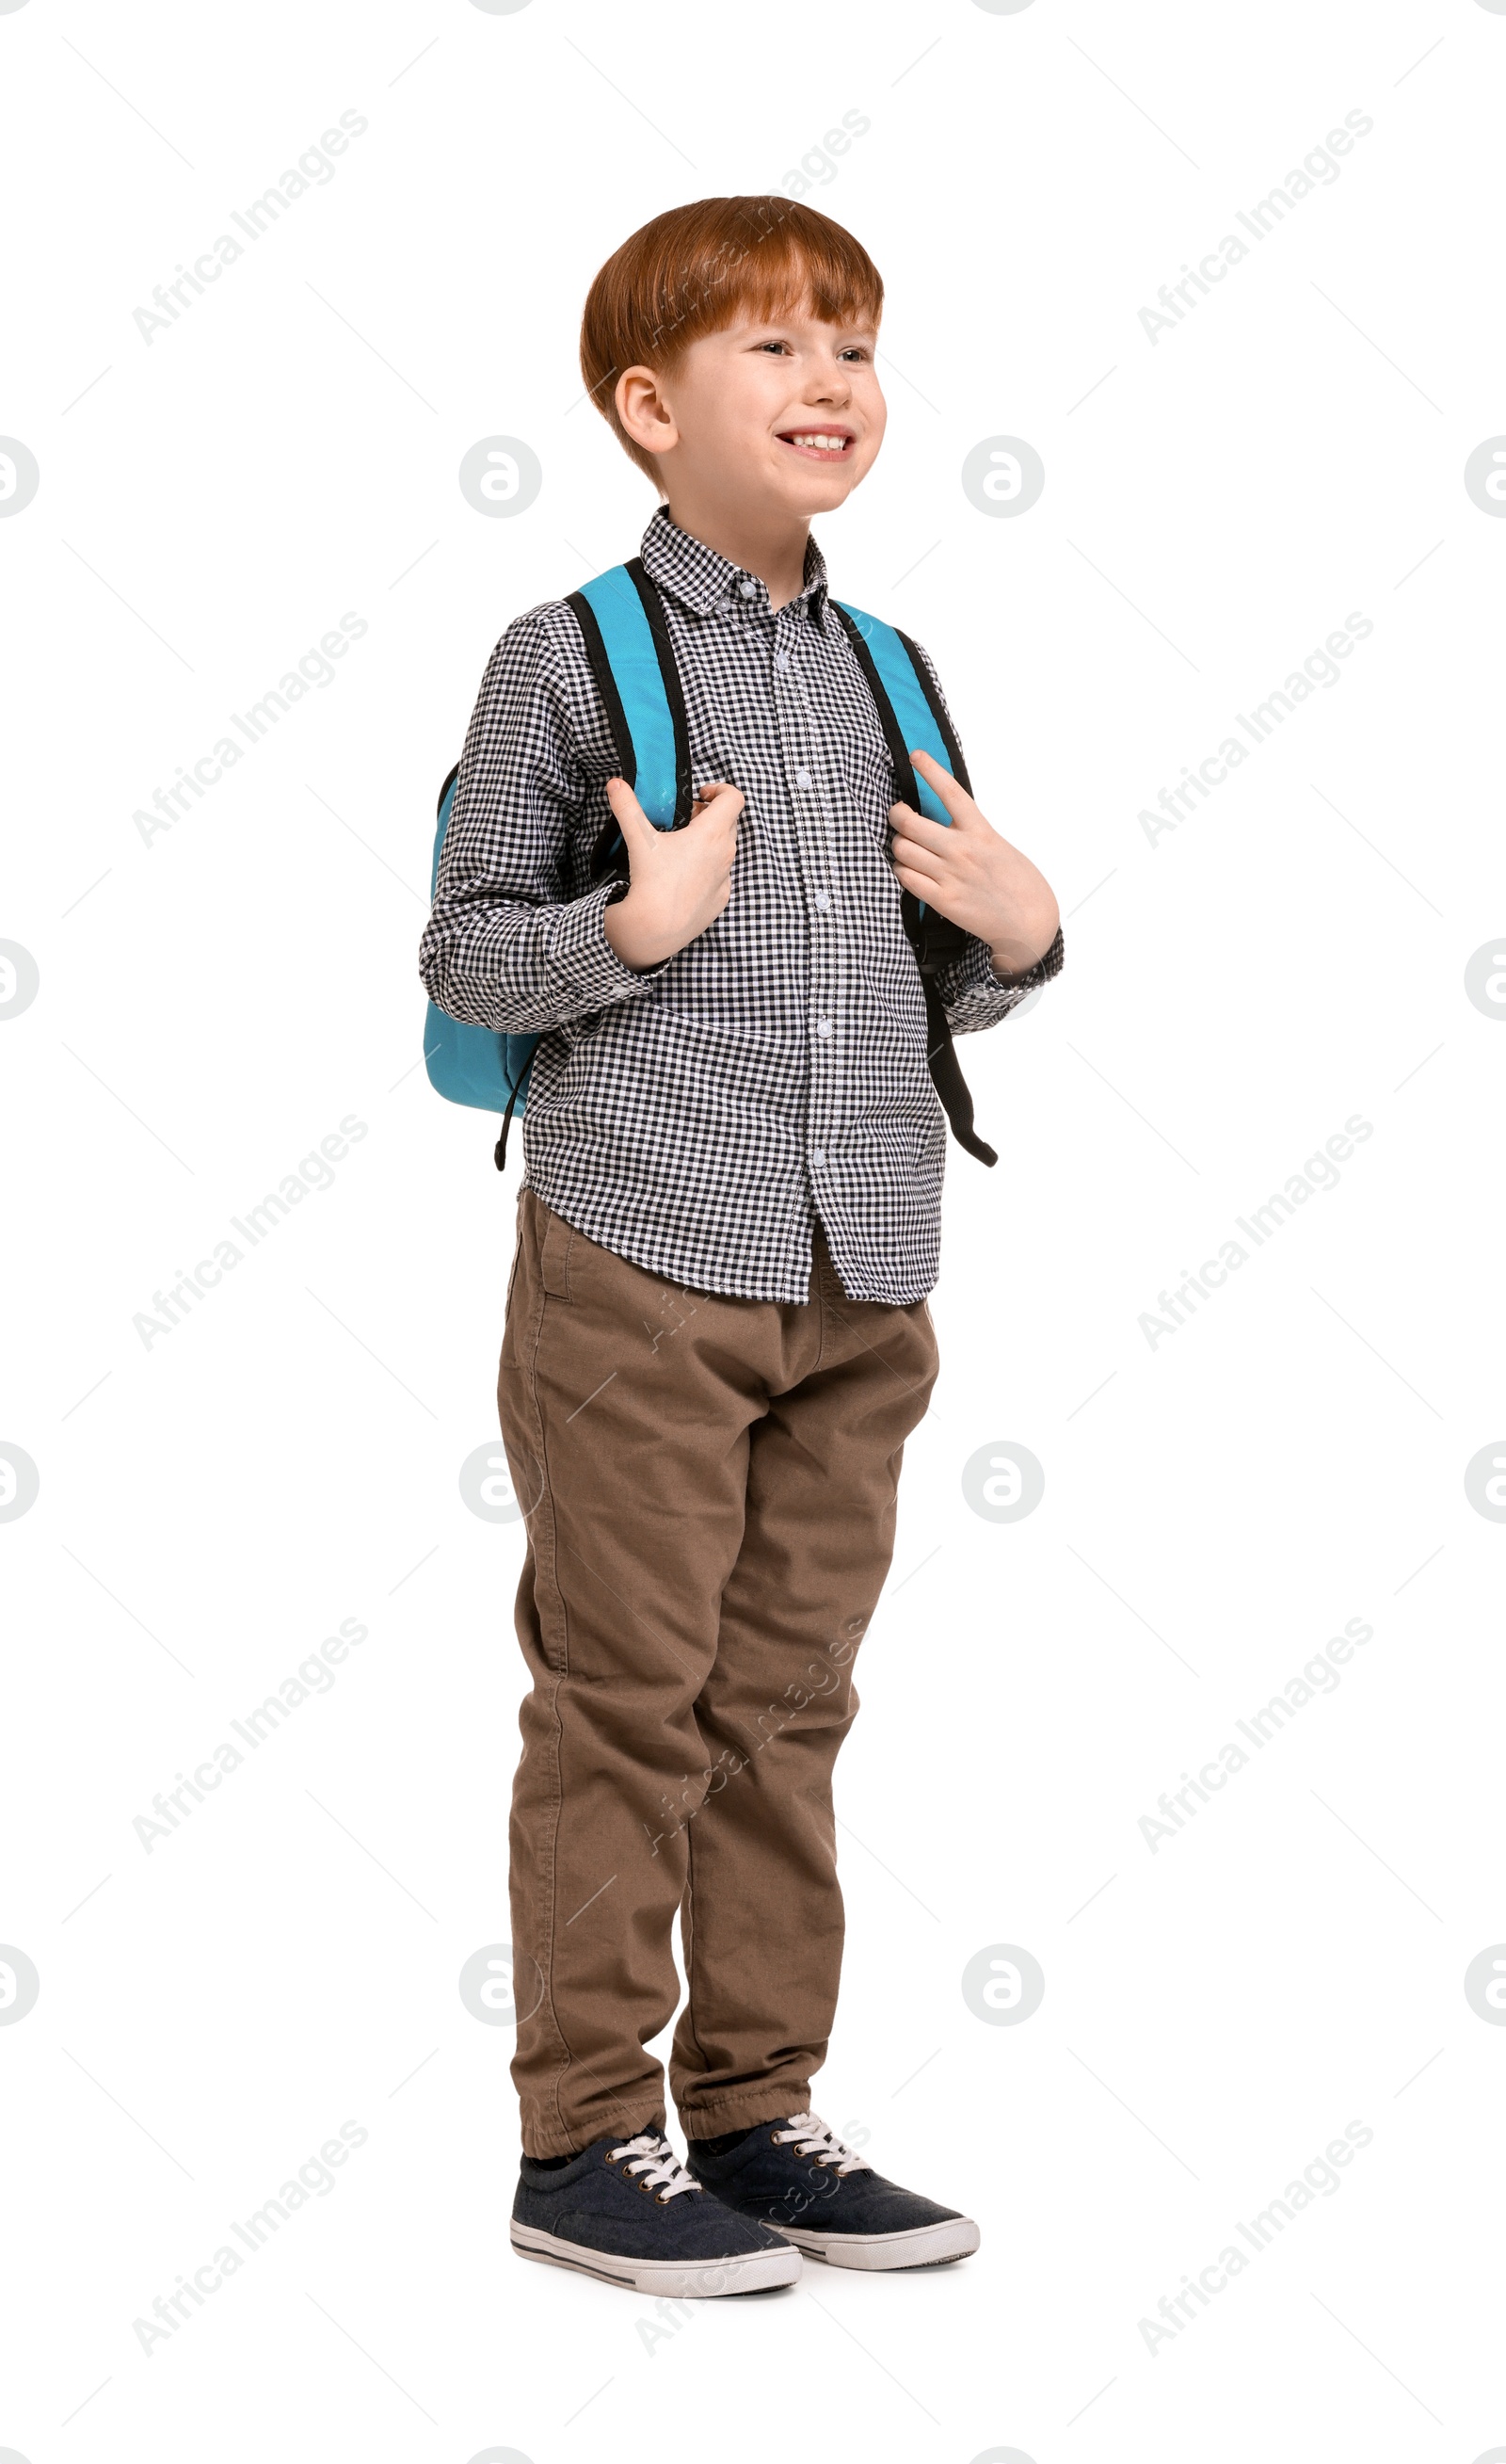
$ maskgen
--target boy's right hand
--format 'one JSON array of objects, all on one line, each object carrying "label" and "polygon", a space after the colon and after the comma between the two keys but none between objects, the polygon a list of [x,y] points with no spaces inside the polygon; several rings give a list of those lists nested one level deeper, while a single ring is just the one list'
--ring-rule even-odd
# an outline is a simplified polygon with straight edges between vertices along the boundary
[{"label": "boy's right hand", "polygon": [[649,823],[633,792],[620,776],[607,781],[607,798],[629,855],[630,882],[626,895],[603,909],[603,928],[610,946],[624,965],[637,970],[653,966],[684,948],[705,931],[728,904],[743,794],[730,783],[713,781],[698,790],[688,824],[680,830],[661,830]]}]

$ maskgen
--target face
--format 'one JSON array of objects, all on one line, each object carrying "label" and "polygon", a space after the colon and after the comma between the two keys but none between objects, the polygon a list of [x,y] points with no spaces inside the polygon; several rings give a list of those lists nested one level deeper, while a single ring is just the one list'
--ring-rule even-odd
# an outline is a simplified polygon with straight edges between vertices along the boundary
[{"label": "face", "polygon": [[840,505],[872,466],[882,442],[887,413],[875,370],[876,332],[872,327],[834,326],[803,314],[769,323],[745,320],[694,341],[671,374],[662,377],[645,368],[630,370],[618,383],[618,409],[634,439],[661,454],[665,484],[714,489],[720,497],[806,519]]}]

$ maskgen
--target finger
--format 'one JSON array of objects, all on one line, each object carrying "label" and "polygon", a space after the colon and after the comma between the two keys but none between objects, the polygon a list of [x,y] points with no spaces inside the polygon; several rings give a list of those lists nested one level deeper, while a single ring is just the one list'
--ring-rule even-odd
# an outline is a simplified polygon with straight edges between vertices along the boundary
[{"label": "finger", "polygon": [[910,754],[920,775],[935,793],[954,823],[966,823],[978,816],[978,808],[974,801],[944,767],[924,750],[916,749]]},{"label": "finger", "polygon": [[890,825],[896,838],[937,853],[945,848],[952,825],[937,823],[903,803],[896,803],[890,810]]},{"label": "finger", "polygon": [[901,868],[896,867],[896,875],[901,887],[926,904],[942,912],[937,892],[942,886],[931,879],[908,867]]},{"label": "finger", "polygon": [[935,884],[940,884],[949,878],[947,869],[941,861],[907,842],[900,842],[893,851],[893,864],[897,874],[903,869]]}]

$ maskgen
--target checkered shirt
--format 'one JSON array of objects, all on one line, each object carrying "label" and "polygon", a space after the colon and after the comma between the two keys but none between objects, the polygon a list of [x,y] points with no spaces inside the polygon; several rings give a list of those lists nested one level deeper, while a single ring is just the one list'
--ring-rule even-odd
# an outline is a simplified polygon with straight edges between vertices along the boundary
[{"label": "checkered shirt", "polygon": [[[564,1220],[605,1248],[689,1289],[788,1303],[806,1300],[817,1218],[849,1296],[906,1306],[936,1283],[947,1125],[928,1069],[926,1004],[887,849],[893,777],[878,717],[848,637],[827,603],[826,564],[812,539],[800,595],[774,612],[765,583],[678,528],[662,506],[643,538],[642,560],[662,596],[687,707],[693,782],[731,780],[745,795],[729,905],[703,934],[666,961],[639,973],[620,961],[604,935],[603,911],[623,885],[590,878],[617,758],[577,622],[564,602],[544,603],[509,624],[488,665],[465,745],[419,972],[433,1001],[459,1021],[514,1034],[543,1031],[527,1088],[523,1179]],[[938,978],[953,1033],[991,1027],[1062,965],[1061,935],[1029,971],[1001,979],[976,938]]]}]

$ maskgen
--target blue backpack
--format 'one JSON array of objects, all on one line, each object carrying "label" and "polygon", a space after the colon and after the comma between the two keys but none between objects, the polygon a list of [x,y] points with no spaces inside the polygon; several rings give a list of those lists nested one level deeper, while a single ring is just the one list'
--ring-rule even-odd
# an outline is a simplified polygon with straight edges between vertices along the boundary
[{"label": "blue backpack", "polygon": [[[652,825],[668,830],[688,824],[693,801],[687,713],[662,604],[640,558],[605,572],[570,596],[623,777]],[[910,761],[910,747],[924,749],[971,793],[961,752],[917,648],[904,633],[855,608],[831,600],[867,683],[893,764],[895,798],[946,825],[950,817]],[[541,1034],[513,1035],[456,1021],[430,1001],[425,1029],[425,1058],[430,1084],[446,1100],[503,1115],[494,1161],[504,1168],[509,1123],[525,1110],[528,1076]],[[996,1154],[973,1131],[971,1099],[959,1068],[936,979],[937,969],[963,949],[967,935],[905,891],[901,914],[921,973],[928,1013],[928,1059],[933,1082],[958,1142],[987,1165],[996,1163]],[[626,873],[622,835],[610,819],[592,858],[593,877]],[[433,896],[458,778],[457,763],[439,793],[431,885]]]}]

